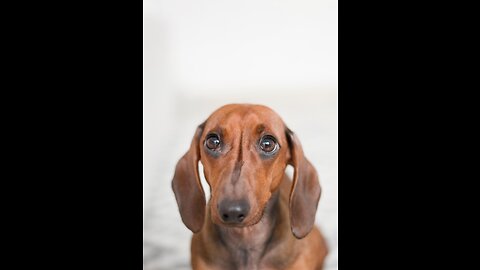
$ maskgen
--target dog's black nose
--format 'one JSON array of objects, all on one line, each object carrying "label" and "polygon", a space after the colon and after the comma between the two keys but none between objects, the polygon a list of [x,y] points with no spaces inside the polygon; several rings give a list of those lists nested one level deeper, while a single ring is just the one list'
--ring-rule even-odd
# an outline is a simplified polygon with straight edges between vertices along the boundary
[{"label": "dog's black nose", "polygon": [[225,200],[220,203],[218,210],[222,220],[226,223],[237,224],[241,223],[245,219],[249,212],[250,208],[249,203],[245,200],[238,200],[234,201],[230,200]]}]

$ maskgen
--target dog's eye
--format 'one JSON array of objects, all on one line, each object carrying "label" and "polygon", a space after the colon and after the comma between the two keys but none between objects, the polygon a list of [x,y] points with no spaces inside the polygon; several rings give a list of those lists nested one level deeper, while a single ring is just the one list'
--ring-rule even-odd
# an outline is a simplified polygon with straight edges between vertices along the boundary
[{"label": "dog's eye", "polygon": [[205,141],[205,145],[208,149],[212,150],[216,150],[220,145],[220,140],[218,136],[214,134],[210,134]]},{"label": "dog's eye", "polygon": [[265,136],[260,140],[260,149],[264,152],[268,154],[270,154],[274,152],[278,149],[278,145],[275,139],[271,136],[267,136],[269,135]]}]

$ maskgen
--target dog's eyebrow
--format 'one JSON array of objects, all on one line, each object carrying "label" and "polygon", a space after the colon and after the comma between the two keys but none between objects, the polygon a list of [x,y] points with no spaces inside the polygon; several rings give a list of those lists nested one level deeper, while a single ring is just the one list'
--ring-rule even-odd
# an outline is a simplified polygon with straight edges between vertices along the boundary
[{"label": "dog's eyebrow", "polygon": [[257,133],[261,133],[265,130],[265,126],[263,124],[259,124],[258,126],[257,124],[256,131]]},{"label": "dog's eyebrow", "polygon": [[225,129],[217,125],[218,126],[216,126],[208,131],[206,134],[209,135],[207,134],[215,133],[222,137],[224,135],[224,131]]}]

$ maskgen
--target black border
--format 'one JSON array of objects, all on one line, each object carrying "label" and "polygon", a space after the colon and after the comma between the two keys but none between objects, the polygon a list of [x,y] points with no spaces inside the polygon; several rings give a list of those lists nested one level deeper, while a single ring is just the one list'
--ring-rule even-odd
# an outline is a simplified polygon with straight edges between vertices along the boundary
[{"label": "black border", "polygon": [[73,269],[143,269],[143,5],[141,0],[128,3],[120,2],[26,4],[18,9],[23,11],[18,20],[17,37],[13,40],[19,44],[16,62],[21,64],[23,73],[28,68],[28,76],[22,73],[20,98],[22,103],[10,112],[23,112],[17,121],[21,127],[15,131],[19,140],[17,153],[21,153],[19,186],[15,201],[23,203],[16,212],[21,219],[14,219],[20,231],[14,242],[21,242],[21,250],[27,251],[15,263],[24,266],[28,264],[50,268]]}]

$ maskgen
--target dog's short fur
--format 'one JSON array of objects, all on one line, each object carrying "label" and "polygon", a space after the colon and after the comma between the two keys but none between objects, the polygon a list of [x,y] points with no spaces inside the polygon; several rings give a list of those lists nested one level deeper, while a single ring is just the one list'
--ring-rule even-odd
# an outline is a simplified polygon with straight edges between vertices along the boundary
[{"label": "dog's short fur", "polygon": [[[202,124],[197,128],[189,150],[178,162],[172,183],[173,188],[183,222],[194,233],[191,245],[191,262],[194,269],[321,269],[327,252],[326,244],[320,232],[314,225],[316,211],[321,192],[317,173],[312,165],[305,157],[300,143],[296,135],[288,129],[280,117],[266,106],[243,104],[231,104],[219,108]],[[198,161],[202,161],[205,177],[211,189],[211,198],[207,205],[198,172]],[[284,172],[288,163],[294,167],[293,183]],[[271,151],[273,144],[276,148]]]}]

